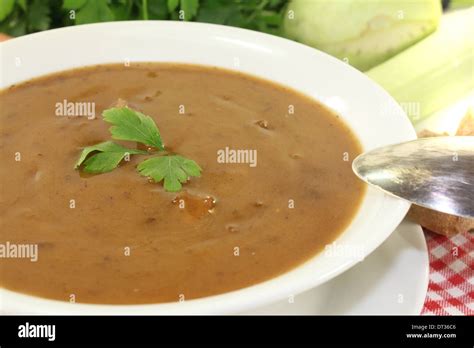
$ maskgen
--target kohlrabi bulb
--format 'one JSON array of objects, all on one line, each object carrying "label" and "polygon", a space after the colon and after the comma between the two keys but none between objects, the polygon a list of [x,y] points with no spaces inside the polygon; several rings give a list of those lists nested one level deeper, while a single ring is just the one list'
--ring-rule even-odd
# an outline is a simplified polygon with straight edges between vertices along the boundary
[{"label": "kohlrabi bulb", "polygon": [[353,66],[363,71],[368,69],[382,62],[420,40],[435,30],[438,24],[442,11],[440,0],[292,0],[289,4],[285,13],[283,32],[286,37],[317,48],[347,62]]}]

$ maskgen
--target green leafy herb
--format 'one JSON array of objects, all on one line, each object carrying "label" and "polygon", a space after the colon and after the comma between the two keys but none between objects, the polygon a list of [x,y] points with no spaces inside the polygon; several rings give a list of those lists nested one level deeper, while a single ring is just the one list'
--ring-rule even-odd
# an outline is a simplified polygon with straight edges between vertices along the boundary
[{"label": "green leafy herb", "polygon": [[[139,154],[147,154],[147,152],[145,151],[133,149],[129,149],[111,141],[108,141],[84,148],[78,161],[76,162],[75,167],[77,170],[83,163],[83,171],[90,173],[102,173],[111,171],[116,168],[126,155]],[[89,154],[94,152],[98,152],[91,156],[86,160]]]},{"label": "green leafy herb", "polygon": [[168,11],[171,12],[175,11],[179,4],[180,0],[167,0],[167,3]]},{"label": "green leafy herb", "polygon": [[17,0],[17,2],[21,9],[26,10],[27,8],[27,6],[26,1],[28,0]]},{"label": "green leafy herb", "polygon": [[14,36],[18,36],[42,30],[77,24],[122,20],[145,20],[150,19],[196,21],[228,25],[257,30],[278,35],[283,18],[283,11],[289,0],[0,0],[0,31]]},{"label": "green leafy herb", "polygon": [[185,20],[189,20],[195,17],[198,11],[199,5],[199,0],[181,0],[180,3],[181,11],[183,11],[184,17]]},{"label": "green leafy herb", "polygon": [[88,0],[64,0],[63,4],[63,8],[68,9],[75,10],[79,9],[85,5],[87,1]]},{"label": "green leafy herb", "polygon": [[104,120],[114,125],[109,129],[114,139],[140,142],[145,145],[154,147],[160,150],[164,150],[164,148],[158,128],[152,118],[127,107],[123,107],[119,108],[112,108],[104,111],[103,114]]},{"label": "green leafy herb", "polygon": [[112,21],[114,18],[113,12],[109,7],[106,0],[87,0],[77,13],[75,20],[76,24],[84,24],[88,23],[101,22]]},{"label": "green leafy herb", "polygon": [[169,156],[156,157],[148,159],[138,165],[138,170],[140,174],[151,178],[156,182],[164,181],[164,186],[165,190],[173,192],[178,191],[182,188],[182,183],[184,183],[192,176],[199,177],[202,170],[196,162],[178,155],[167,155]]},{"label": "green leafy herb", "polygon": [[15,1],[13,0],[2,0],[2,3],[0,7],[0,21],[5,19],[12,11],[14,7],[15,3]]},{"label": "green leafy herb", "polygon": [[139,154],[144,155],[158,155],[140,163],[137,168],[140,174],[151,178],[157,183],[163,180],[164,190],[173,192],[179,191],[184,183],[192,176],[197,177],[201,176],[201,169],[196,162],[179,155],[165,153],[160,133],[152,118],[128,107],[107,109],[103,113],[104,120],[114,125],[109,130],[114,139],[133,141],[141,143],[148,146],[152,146],[155,150],[146,151],[128,148],[110,141],[105,142],[90,146],[84,148],[75,166],[75,170],[81,167],[85,172],[97,174],[111,171],[117,168],[119,164],[126,156]]},{"label": "green leafy herb", "polygon": [[203,22],[221,24],[256,30],[276,35],[280,35],[280,27],[283,20],[283,15],[284,9],[288,1],[286,0],[246,0],[242,1],[236,0],[231,1],[227,0],[201,0],[199,3],[199,9],[196,15],[195,20],[199,22]]},{"label": "green leafy herb", "polygon": [[29,24],[29,28],[32,30],[37,31],[45,30],[49,28],[51,19],[50,18],[50,9],[47,3],[40,0],[34,0],[31,4],[27,12],[27,20]]},{"label": "green leafy herb", "polygon": [[151,0],[145,5],[147,6],[148,18],[152,20],[164,20],[169,19],[169,15],[167,7],[167,4],[165,0],[158,1],[152,0]]}]

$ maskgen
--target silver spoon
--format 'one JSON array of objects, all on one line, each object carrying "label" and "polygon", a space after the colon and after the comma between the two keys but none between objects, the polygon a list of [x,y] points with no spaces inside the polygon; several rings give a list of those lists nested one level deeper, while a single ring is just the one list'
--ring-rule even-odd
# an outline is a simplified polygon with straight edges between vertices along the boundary
[{"label": "silver spoon", "polygon": [[386,192],[421,206],[445,213],[467,218],[474,218],[474,136],[447,136],[441,137],[423,138],[407,142],[375,149],[362,154],[355,159],[352,166],[357,176],[366,182],[381,189]]}]

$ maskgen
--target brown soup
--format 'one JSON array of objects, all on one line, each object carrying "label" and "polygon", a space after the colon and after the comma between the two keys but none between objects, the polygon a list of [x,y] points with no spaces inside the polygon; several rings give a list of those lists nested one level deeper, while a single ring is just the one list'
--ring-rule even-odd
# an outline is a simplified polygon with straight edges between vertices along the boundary
[{"label": "brown soup", "polygon": [[[249,286],[277,276],[301,264],[322,250],[348,226],[362,199],[365,187],[351,172],[351,160],[362,151],[356,138],[338,116],[313,100],[285,87],[250,76],[220,69],[176,64],[142,63],[126,67],[122,65],[103,65],[62,72],[32,80],[9,88],[0,92],[0,245],[0,286],[15,291],[53,299],[90,303],[126,304],[168,302],[214,295]],[[141,156],[135,156],[112,172],[96,175],[86,175],[73,169],[82,147],[110,139],[109,124],[102,120],[102,111],[116,104],[119,97],[130,106],[152,117],[158,126],[167,148],[197,161],[203,170],[201,178],[191,178],[178,193],[166,192],[161,183],[151,183],[135,171]],[[57,103],[94,102],[96,118],[57,116]],[[226,150],[256,150],[256,163],[219,163],[217,153]],[[37,260],[7,255],[8,248],[24,244],[38,245]],[[116,142],[136,146],[133,142]]]}]

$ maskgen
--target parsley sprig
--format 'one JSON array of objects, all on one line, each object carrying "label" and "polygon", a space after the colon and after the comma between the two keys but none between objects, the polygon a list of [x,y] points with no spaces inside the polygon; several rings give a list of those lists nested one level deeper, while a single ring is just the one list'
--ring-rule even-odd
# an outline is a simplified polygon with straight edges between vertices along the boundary
[{"label": "parsley sprig", "polygon": [[82,168],[84,172],[96,174],[109,172],[117,168],[121,161],[131,155],[156,155],[153,157],[145,160],[138,165],[138,172],[142,175],[148,177],[157,183],[162,181],[165,191],[175,192],[181,190],[183,183],[187,182],[190,177],[199,177],[202,170],[195,161],[176,154],[170,154],[166,153],[159,130],[152,118],[128,107],[106,109],[103,113],[103,119],[112,125],[109,129],[112,139],[134,141],[149,147],[151,151],[131,149],[110,141],[106,141],[95,145],[84,147],[74,169]]},{"label": "parsley sprig", "polygon": [[0,0],[0,31],[14,36],[18,36],[39,31],[67,26],[99,22],[133,20],[170,20],[193,21],[228,25],[261,31],[281,36],[281,27],[285,7],[289,0]]}]

